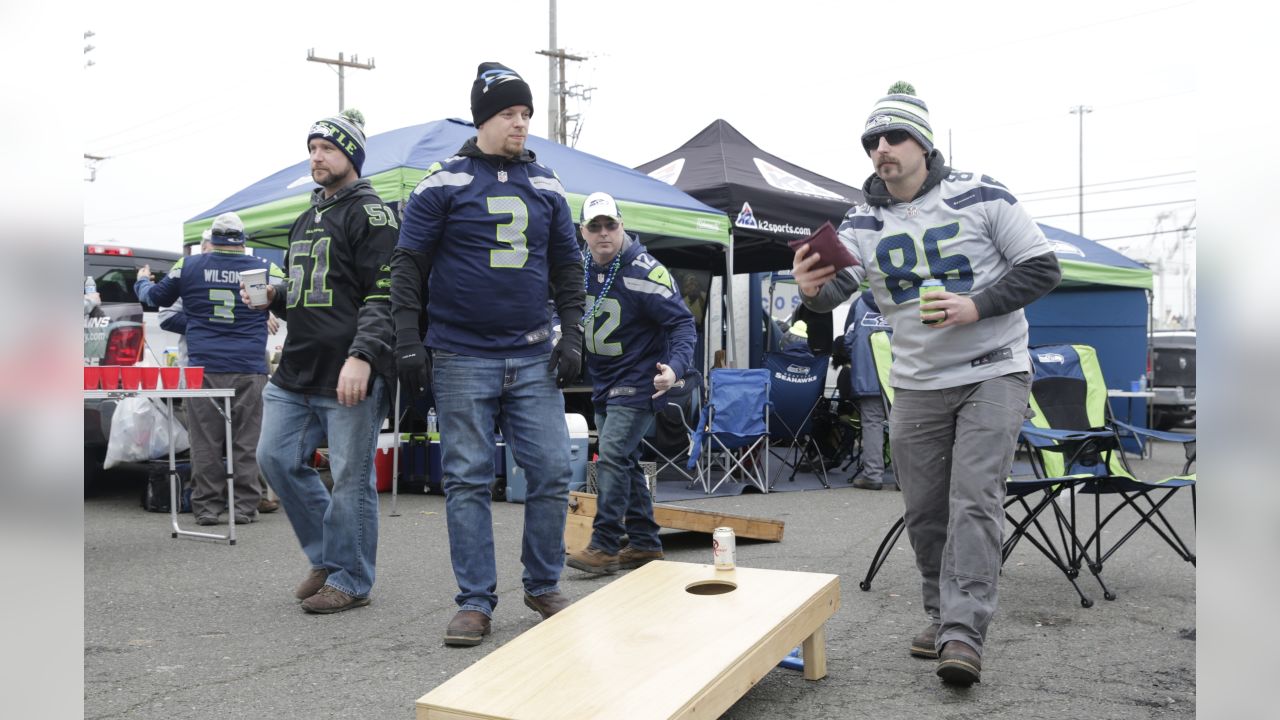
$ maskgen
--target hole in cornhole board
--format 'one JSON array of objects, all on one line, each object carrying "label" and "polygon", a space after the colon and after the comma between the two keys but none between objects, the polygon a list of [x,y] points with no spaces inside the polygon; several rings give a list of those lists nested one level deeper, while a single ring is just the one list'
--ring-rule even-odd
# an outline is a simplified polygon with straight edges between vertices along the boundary
[{"label": "hole in cornhole board", "polygon": [[705,580],[692,583],[685,588],[686,592],[697,595],[719,595],[728,593],[737,589],[737,585],[731,581],[711,580]]}]

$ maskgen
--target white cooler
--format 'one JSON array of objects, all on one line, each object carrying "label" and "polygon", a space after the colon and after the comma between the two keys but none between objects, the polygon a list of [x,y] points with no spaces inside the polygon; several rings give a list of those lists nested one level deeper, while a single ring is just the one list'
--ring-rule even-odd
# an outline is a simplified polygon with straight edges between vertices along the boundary
[{"label": "white cooler", "polygon": [[[564,414],[568,431],[571,472],[570,490],[580,490],[585,486],[589,441],[589,428],[586,418],[579,414]],[[524,469],[516,464],[510,446],[511,442],[508,438],[506,452],[506,498],[508,502],[524,503],[527,492],[527,480]]]}]

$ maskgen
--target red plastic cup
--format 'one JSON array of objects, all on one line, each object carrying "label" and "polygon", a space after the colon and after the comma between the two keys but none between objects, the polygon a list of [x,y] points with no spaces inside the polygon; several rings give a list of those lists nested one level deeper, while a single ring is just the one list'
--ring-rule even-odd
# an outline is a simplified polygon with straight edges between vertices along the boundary
[{"label": "red plastic cup", "polygon": [[181,367],[162,367],[158,368],[160,375],[160,379],[165,390],[176,390],[179,386]]},{"label": "red plastic cup", "polygon": [[136,366],[124,366],[120,368],[121,382],[124,390],[137,390],[141,383],[141,368]]},{"label": "red plastic cup", "polygon": [[141,388],[145,390],[153,390],[157,389],[161,368],[153,366],[145,366],[141,368],[142,378]]},{"label": "red plastic cup", "polygon": [[101,367],[97,366],[84,366],[84,390],[97,390],[101,384],[102,376]]},{"label": "red plastic cup", "polygon": [[197,367],[189,366],[184,368],[185,388],[189,390],[201,389],[203,383],[204,367]]},{"label": "red plastic cup", "polygon": [[120,366],[115,366],[109,365],[100,367],[102,382],[102,389],[107,390],[115,390],[119,388],[121,376],[120,371]]}]

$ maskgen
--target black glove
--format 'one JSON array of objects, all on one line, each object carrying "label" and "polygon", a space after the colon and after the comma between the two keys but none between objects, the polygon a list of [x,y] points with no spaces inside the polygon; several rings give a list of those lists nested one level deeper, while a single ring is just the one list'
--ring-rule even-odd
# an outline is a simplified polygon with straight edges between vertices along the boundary
[{"label": "black glove", "polygon": [[557,387],[563,388],[567,386],[577,378],[581,371],[582,363],[583,330],[580,325],[562,326],[562,335],[560,341],[554,346],[547,369],[555,374]]},{"label": "black glove", "polygon": [[402,389],[408,393],[412,402],[425,393],[431,382],[431,364],[429,352],[425,347],[415,331],[397,333],[396,360],[397,373]]}]

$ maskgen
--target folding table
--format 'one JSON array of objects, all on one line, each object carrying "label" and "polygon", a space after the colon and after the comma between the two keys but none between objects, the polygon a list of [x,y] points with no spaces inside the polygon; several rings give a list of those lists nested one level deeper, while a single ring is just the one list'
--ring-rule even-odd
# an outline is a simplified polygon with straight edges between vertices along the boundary
[{"label": "folding table", "polygon": [[[84,399],[108,399],[119,400],[129,397],[139,397],[165,400],[168,412],[170,511],[173,539],[180,536],[203,539],[227,540],[230,545],[236,545],[234,517],[234,478],[232,452],[233,448],[231,414],[231,404],[235,391],[229,387],[220,389],[172,390],[84,390]],[[226,439],[226,472],[228,519],[228,531],[226,535],[185,530],[181,529],[178,523],[180,504],[177,488],[177,475],[174,443],[173,420],[173,399],[208,398],[217,405],[216,398],[222,398],[222,407],[218,409],[224,418]]]}]

